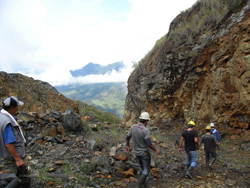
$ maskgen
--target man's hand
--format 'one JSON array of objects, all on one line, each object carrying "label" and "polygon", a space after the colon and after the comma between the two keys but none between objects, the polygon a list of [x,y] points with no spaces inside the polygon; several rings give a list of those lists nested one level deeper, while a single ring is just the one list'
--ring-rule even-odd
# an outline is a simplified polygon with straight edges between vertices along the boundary
[{"label": "man's hand", "polygon": [[24,166],[24,163],[22,159],[21,158],[17,160],[16,159],[16,164],[17,168]]},{"label": "man's hand", "polygon": [[181,148],[180,149],[179,147],[178,152],[181,153]]},{"label": "man's hand", "polygon": [[125,151],[127,154],[128,154],[130,150],[130,149],[127,145]]},{"label": "man's hand", "polygon": [[157,155],[161,154],[160,153],[160,150],[158,148],[156,151]]}]

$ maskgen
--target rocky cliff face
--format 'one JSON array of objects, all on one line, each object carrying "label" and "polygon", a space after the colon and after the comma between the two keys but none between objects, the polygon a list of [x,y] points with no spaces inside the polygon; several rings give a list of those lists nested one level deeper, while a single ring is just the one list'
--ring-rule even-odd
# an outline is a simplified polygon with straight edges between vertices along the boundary
[{"label": "rocky cliff face", "polygon": [[8,74],[5,72],[0,72],[0,101],[9,96],[16,96],[17,98],[25,103],[25,105],[19,107],[19,111],[23,111],[40,113],[44,113],[48,109],[56,111],[65,112],[67,109],[79,114],[78,108],[75,102],[67,98],[58,92],[54,87],[47,83],[19,74]]},{"label": "rocky cliff face", "polygon": [[[250,5],[249,1],[242,1],[238,6],[231,9],[219,23],[206,25],[204,29],[200,31],[190,40],[181,37],[182,42],[176,42],[177,39],[171,38],[165,42],[163,46],[150,55],[146,62],[140,63],[136,69],[131,75],[128,81],[128,93],[126,97],[124,120],[125,126],[130,126],[137,121],[139,116],[142,111],[148,111],[153,119],[150,123],[160,126],[172,126],[179,122],[183,124],[190,120],[194,120],[199,128],[204,128],[208,123],[213,122],[222,127],[238,127],[242,129],[249,129],[250,115],[250,30]],[[177,16],[175,20],[171,23],[170,33],[181,27],[183,20],[190,19],[202,10],[202,5],[198,2],[188,14],[183,13]]]}]

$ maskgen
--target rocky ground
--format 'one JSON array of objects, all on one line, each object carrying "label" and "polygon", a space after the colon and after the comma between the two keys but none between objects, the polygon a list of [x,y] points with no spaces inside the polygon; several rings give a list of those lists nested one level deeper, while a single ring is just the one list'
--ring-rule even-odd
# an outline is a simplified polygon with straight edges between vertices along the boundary
[{"label": "rocky ground", "polygon": [[[71,188],[90,187],[136,187],[139,175],[137,174],[138,166],[132,151],[129,155],[124,152],[125,146],[125,138],[128,130],[117,125],[112,125],[107,123],[93,122],[85,122],[82,130],[78,131],[64,131],[59,121],[52,117],[35,115],[33,119],[22,118],[23,129],[28,140],[27,151],[33,177],[32,184],[32,188],[53,187]],[[182,130],[174,130],[163,128],[149,127],[151,131],[152,140],[155,146],[161,150],[160,155],[156,155],[152,150],[152,168],[147,180],[147,187],[208,187],[250,187],[250,143],[245,141],[243,136],[238,136],[231,138],[224,137],[222,140],[221,149],[217,151],[218,159],[215,163],[212,170],[205,170],[205,155],[202,147],[198,152],[199,160],[193,172],[194,177],[196,181],[187,178],[185,174],[186,162],[186,153],[178,154],[178,143]],[[8,168],[0,161],[1,184],[5,181],[10,181]]]}]

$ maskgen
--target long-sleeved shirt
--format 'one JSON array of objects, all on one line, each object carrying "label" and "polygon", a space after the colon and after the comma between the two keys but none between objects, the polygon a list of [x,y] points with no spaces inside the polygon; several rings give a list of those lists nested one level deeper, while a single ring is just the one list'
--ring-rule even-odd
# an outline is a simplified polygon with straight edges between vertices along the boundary
[{"label": "long-sleeved shirt", "polygon": [[218,142],[221,142],[220,137],[218,130],[217,131],[214,127],[213,129],[212,127],[211,134],[215,135],[216,138]]}]

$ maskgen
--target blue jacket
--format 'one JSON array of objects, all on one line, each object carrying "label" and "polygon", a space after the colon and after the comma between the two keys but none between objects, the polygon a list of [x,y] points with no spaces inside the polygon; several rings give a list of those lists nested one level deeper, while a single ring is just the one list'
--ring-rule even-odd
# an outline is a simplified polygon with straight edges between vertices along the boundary
[{"label": "blue jacket", "polygon": [[217,131],[214,127],[213,129],[212,127],[211,134],[215,135],[216,138],[218,142],[221,142],[220,137],[218,130]]}]

